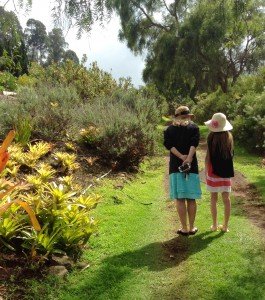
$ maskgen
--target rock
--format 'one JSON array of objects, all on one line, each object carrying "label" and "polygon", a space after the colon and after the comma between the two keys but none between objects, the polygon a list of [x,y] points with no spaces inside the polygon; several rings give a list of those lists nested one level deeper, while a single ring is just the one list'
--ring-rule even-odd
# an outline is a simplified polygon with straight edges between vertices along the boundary
[{"label": "rock", "polygon": [[49,275],[53,275],[57,276],[61,278],[65,278],[68,273],[68,270],[63,266],[52,266],[48,268],[48,273]]},{"label": "rock", "polygon": [[3,91],[3,95],[6,96],[16,96],[17,94],[15,92]]},{"label": "rock", "polygon": [[52,265],[63,266],[69,270],[70,268],[71,270],[74,264],[73,260],[67,256],[65,255],[63,256],[52,256],[51,261],[50,261]]},{"label": "rock", "polygon": [[88,263],[86,262],[79,262],[76,264],[76,268],[79,269],[84,270],[92,266]]}]

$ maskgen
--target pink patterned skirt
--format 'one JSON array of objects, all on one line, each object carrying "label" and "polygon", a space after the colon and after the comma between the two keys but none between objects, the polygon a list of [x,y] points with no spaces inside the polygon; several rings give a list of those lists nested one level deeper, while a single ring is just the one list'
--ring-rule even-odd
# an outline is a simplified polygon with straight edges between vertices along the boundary
[{"label": "pink patterned skirt", "polygon": [[208,191],[213,192],[231,192],[232,181],[231,178],[223,178],[216,175],[212,173],[212,164],[210,163],[208,163],[208,168],[206,176],[206,187]]}]

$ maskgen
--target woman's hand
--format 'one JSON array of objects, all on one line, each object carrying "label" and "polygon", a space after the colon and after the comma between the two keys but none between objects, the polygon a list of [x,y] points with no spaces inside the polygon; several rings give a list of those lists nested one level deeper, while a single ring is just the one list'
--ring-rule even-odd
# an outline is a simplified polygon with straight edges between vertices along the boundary
[{"label": "woman's hand", "polygon": [[192,161],[192,157],[191,159],[188,155],[185,155],[186,157],[183,161],[182,165],[188,164],[187,163],[191,165]]},{"label": "woman's hand", "polygon": [[184,162],[187,160],[188,156],[189,155],[181,155],[180,159],[183,161],[183,164],[184,166]]}]

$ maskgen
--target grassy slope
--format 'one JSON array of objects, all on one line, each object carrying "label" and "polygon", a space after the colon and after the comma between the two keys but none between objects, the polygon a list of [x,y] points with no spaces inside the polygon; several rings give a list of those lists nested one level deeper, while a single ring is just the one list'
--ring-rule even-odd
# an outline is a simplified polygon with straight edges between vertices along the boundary
[{"label": "grassy slope", "polygon": [[[250,183],[254,184],[260,193],[260,194],[265,195],[265,168],[261,166],[262,157],[259,157],[252,155],[247,151],[241,147],[237,146],[235,152],[236,150],[236,155],[235,168],[241,171],[247,178]],[[263,204],[265,204],[265,196],[263,196]]]},{"label": "grassy slope", "polygon": [[[104,200],[95,211],[95,217],[100,219],[98,234],[92,237],[90,241],[90,249],[84,253],[84,258],[90,262],[91,267],[81,272],[75,271],[69,275],[66,283],[48,280],[42,283],[42,287],[38,285],[33,285],[27,299],[44,299],[43,290],[47,291],[46,299],[80,300],[89,299],[183,299],[191,300],[200,299],[236,299],[254,299],[260,300],[265,299],[265,290],[264,286],[265,270],[264,240],[260,239],[261,232],[247,220],[236,199],[232,198],[233,206],[229,233],[225,234],[208,231],[211,224],[209,208],[209,196],[202,183],[203,195],[203,200],[199,201],[196,224],[200,230],[197,235],[186,238],[176,236],[177,225],[175,218],[175,208],[172,202],[168,202],[164,186],[165,162],[163,158],[146,163],[144,173],[138,175],[137,180],[125,185],[124,192],[138,200],[147,203],[151,201],[152,205],[145,206],[134,201],[118,190],[113,189],[113,182],[107,180],[100,192],[104,196]],[[223,207],[220,201],[218,215],[222,216]],[[250,168],[256,169],[256,165]],[[42,293],[39,293],[41,287]]]}]

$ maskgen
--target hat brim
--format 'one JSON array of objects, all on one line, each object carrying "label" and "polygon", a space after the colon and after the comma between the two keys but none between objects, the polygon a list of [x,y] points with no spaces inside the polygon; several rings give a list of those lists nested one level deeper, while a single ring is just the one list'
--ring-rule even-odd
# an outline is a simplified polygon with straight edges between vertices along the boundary
[{"label": "hat brim", "polygon": [[189,117],[193,118],[194,116],[194,114],[190,114],[182,115],[178,114],[180,115],[174,117],[177,118],[181,117],[182,118]]},{"label": "hat brim", "polygon": [[211,121],[213,120],[209,120],[203,123],[208,127],[210,131],[215,132],[220,132],[229,131],[233,129],[233,127],[230,122],[226,120],[226,123],[224,127],[219,127],[215,128],[211,126]]}]

